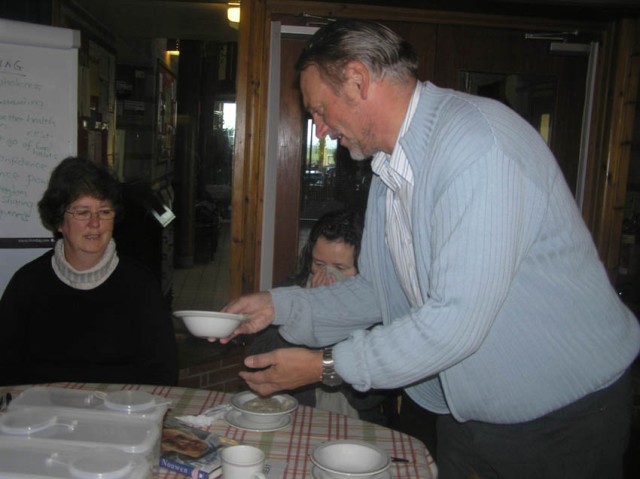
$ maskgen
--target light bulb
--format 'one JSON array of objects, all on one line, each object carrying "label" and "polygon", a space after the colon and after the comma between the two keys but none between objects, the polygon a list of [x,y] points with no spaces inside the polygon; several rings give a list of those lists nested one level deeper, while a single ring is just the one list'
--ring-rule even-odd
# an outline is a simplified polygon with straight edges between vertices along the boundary
[{"label": "light bulb", "polygon": [[238,6],[232,6],[227,9],[227,17],[230,22],[235,23],[239,23],[240,21],[240,7]]}]

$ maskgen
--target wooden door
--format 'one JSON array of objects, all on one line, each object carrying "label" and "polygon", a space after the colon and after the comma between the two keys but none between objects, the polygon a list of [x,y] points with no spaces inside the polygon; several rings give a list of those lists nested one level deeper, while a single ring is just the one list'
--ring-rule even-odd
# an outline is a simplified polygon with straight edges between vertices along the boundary
[{"label": "wooden door", "polygon": [[526,39],[524,31],[507,29],[454,26],[440,26],[438,32],[438,45],[435,61],[433,82],[440,86],[452,88],[494,98],[504,102],[526,119],[545,137],[559,164],[574,195],[579,183],[578,172],[580,153],[580,143],[585,96],[588,54],[570,55],[549,52],[551,41]]},{"label": "wooden door", "polygon": [[298,76],[294,67],[296,61],[304,46],[306,38],[281,38],[281,60],[280,109],[278,133],[278,151],[276,181],[276,194],[274,242],[273,285],[278,285],[295,271],[297,261],[298,225],[301,184],[302,150],[304,143],[304,126],[305,114],[298,85]]}]

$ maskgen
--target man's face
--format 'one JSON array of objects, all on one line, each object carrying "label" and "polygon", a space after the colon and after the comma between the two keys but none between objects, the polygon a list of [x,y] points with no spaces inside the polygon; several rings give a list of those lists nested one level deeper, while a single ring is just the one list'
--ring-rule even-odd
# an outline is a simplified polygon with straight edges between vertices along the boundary
[{"label": "man's face", "polygon": [[341,145],[348,149],[353,160],[365,160],[378,151],[373,147],[371,123],[362,111],[362,100],[354,89],[347,83],[338,94],[322,79],[319,69],[314,65],[310,65],[300,74],[300,85],[305,107],[311,115],[316,126],[316,134],[319,139],[328,136],[332,139],[338,139]]}]

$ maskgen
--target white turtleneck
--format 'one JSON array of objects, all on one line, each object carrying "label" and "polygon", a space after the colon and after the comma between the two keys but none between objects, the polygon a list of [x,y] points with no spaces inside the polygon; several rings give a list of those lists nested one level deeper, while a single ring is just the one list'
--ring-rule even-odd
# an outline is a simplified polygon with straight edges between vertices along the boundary
[{"label": "white turtleneck", "polygon": [[69,264],[64,255],[64,241],[61,239],[56,242],[52,259],[52,266],[55,273],[60,280],[72,288],[83,290],[88,290],[96,288],[107,280],[116,268],[118,264],[119,260],[116,252],[115,241],[111,239],[105,250],[104,254],[98,263],[90,269],[79,271]]}]

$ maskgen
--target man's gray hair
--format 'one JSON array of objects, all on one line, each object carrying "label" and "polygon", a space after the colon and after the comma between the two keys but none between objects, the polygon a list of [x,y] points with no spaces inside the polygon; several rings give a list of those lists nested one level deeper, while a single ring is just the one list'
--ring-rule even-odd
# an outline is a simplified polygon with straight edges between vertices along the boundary
[{"label": "man's gray hair", "polygon": [[378,23],[358,20],[347,20],[333,22],[321,28],[308,41],[296,64],[296,70],[300,72],[312,65],[316,65],[325,80],[335,91],[339,91],[344,81],[344,68],[350,61],[359,61],[367,67],[373,79],[392,78],[400,82],[417,78],[418,70],[418,58],[412,46],[389,28]]}]

